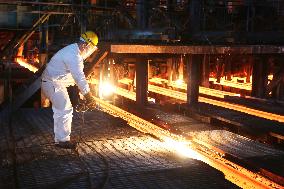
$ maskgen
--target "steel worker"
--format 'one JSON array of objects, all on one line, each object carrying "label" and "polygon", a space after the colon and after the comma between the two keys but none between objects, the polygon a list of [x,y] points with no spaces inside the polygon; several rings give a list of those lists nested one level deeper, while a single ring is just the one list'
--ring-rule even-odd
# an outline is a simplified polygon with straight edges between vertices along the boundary
[{"label": "steel worker", "polygon": [[42,82],[41,84],[43,92],[50,101],[51,101],[52,105],[54,124],[54,134],[55,146],[63,148],[76,149],[76,143],[70,141],[71,128],[73,113],[73,108],[66,88],[75,84],[77,85],[81,93],[85,98],[88,104],[93,100],[93,96],[90,91],[90,89],[85,77],[83,70],[84,66],[83,64],[83,60],[90,56],[93,52],[97,50],[98,37],[95,33],[91,31],[87,31],[81,35],[80,40],[76,43],[71,44],[65,47],[60,50],[52,57],[50,61],[47,65],[42,75]]}]

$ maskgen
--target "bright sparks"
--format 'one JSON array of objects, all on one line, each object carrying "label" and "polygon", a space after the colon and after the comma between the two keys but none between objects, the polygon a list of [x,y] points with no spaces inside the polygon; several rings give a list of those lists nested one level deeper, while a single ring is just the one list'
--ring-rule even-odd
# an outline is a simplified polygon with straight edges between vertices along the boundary
[{"label": "bright sparks", "polygon": [[114,86],[110,83],[106,81],[106,82],[101,83],[99,87],[100,95],[100,97],[107,96],[108,96],[112,95],[115,91],[115,86]]},{"label": "bright sparks", "polygon": [[165,145],[169,148],[174,150],[175,151],[180,155],[184,157],[186,157],[198,160],[202,160],[203,159],[201,155],[189,147],[191,143],[189,141],[185,142],[179,141],[174,140],[170,138],[165,138],[164,141],[165,141]]}]

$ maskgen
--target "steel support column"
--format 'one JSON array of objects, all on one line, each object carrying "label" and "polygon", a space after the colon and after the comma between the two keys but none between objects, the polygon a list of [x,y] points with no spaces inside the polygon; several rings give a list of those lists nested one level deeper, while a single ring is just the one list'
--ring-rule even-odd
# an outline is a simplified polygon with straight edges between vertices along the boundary
[{"label": "steel support column", "polygon": [[202,65],[202,69],[201,84],[204,87],[209,87],[209,71],[210,73],[209,58],[210,58],[208,54],[207,56],[206,53],[203,58]]},{"label": "steel support column", "polygon": [[190,105],[194,104],[198,102],[199,89],[200,71],[200,66],[202,63],[202,56],[204,55],[186,55],[185,59],[187,68],[187,103]]},{"label": "steel support column", "polygon": [[167,67],[168,81],[168,85],[169,83],[170,85],[173,80],[173,59],[172,58],[168,58],[167,61]]},{"label": "steel support column", "polygon": [[137,62],[136,63],[136,100],[137,104],[143,106],[147,104],[147,98],[148,84],[148,80],[147,65],[148,67],[147,59],[145,58],[139,58]]},{"label": "steel support column", "polygon": [[267,62],[268,59],[267,56],[259,56],[257,60],[258,60],[257,62],[255,58],[253,62],[252,82],[252,95],[253,97],[264,98],[268,81],[268,77],[267,68],[268,67]]}]

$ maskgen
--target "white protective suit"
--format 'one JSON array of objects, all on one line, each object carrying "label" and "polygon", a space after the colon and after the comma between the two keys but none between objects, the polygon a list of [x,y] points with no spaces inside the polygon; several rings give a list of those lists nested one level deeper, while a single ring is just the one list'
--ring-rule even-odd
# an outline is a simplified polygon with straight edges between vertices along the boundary
[{"label": "white protective suit", "polygon": [[82,57],[77,43],[75,43],[65,47],[57,52],[51,59],[42,75],[42,89],[47,98],[52,102],[52,105],[54,124],[55,142],[64,141],[69,141],[70,139],[72,118],[73,108],[71,104],[69,96],[67,91],[67,87],[76,84],[79,88],[81,93],[84,95],[90,91],[90,89],[85,77],[83,70],[84,66]]}]

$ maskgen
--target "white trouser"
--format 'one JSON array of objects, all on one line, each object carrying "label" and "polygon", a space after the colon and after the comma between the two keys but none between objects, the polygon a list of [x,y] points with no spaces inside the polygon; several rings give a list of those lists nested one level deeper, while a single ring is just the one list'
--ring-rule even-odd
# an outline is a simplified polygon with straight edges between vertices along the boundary
[{"label": "white trouser", "polygon": [[52,103],[53,114],[54,124],[54,129],[55,139],[54,137],[55,142],[64,141],[69,141],[70,139],[71,129],[73,108],[71,103],[70,100],[66,87],[54,87],[53,83],[49,81],[45,82],[42,82],[42,90],[43,92],[46,96]]}]

